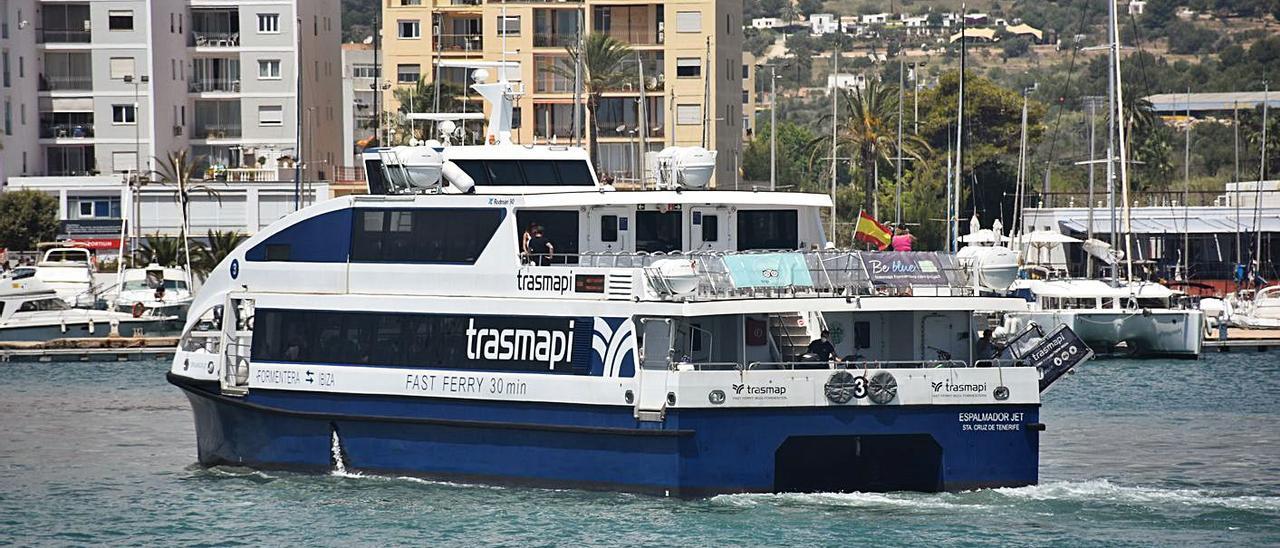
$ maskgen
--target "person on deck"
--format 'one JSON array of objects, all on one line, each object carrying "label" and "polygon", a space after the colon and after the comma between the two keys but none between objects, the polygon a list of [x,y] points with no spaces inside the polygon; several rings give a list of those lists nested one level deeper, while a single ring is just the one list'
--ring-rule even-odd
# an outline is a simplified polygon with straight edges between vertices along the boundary
[{"label": "person on deck", "polygon": [[830,340],[830,330],[822,330],[820,338],[813,341],[808,345],[807,353],[816,356],[819,361],[841,361],[837,355],[834,346]]},{"label": "person on deck", "polygon": [[907,252],[912,251],[912,247],[915,240],[915,236],[911,235],[909,229],[904,227],[900,227],[895,230],[895,234],[891,241],[891,247],[893,251],[902,252]]},{"label": "person on deck", "polygon": [[532,264],[543,266],[549,266],[551,263],[551,258],[555,251],[554,246],[551,242],[545,235],[541,226],[536,226],[528,243],[528,248]]}]

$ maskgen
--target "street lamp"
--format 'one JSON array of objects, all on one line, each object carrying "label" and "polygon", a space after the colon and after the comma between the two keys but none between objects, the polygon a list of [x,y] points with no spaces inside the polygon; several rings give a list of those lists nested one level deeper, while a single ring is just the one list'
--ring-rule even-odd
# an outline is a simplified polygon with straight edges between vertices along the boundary
[{"label": "street lamp", "polygon": [[770,182],[769,191],[776,191],[776,116],[777,104],[776,85],[777,77],[775,65],[761,65],[757,68],[767,68],[771,71],[769,80],[770,86]]},{"label": "street lamp", "polygon": [[388,81],[384,81],[381,86],[376,82],[369,84],[370,89],[374,91],[375,99],[375,114],[376,118],[375,139],[380,147],[384,146],[382,135],[384,133],[383,126],[383,112],[385,105],[385,98],[382,97],[386,90],[391,89],[392,83]]}]

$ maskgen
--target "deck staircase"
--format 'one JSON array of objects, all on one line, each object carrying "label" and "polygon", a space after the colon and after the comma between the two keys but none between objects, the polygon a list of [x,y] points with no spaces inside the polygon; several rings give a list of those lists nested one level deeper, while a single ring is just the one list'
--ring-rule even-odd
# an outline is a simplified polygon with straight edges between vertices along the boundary
[{"label": "deck staircase", "polygon": [[769,325],[770,333],[778,350],[780,360],[785,362],[798,361],[807,351],[809,344],[812,340],[807,321],[804,316],[798,313],[776,313],[769,316]]}]

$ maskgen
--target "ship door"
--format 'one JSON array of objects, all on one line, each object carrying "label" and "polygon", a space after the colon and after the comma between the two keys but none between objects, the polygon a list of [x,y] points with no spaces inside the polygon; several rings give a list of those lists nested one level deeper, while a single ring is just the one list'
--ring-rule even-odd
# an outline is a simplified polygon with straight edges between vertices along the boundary
[{"label": "ship door", "polygon": [[954,335],[953,323],[950,317],[942,314],[932,313],[924,316],[921,322],[920,342],[921,340],[920,359],[926,361],[943,361],[960,358],[962,356],[953,356],[954,346],[952,339]]},{"label": "ship door", "polygon": [[234,293],[229,293],[224,303],[222,316],[221,347],[223,353],[220,380],[221,392],[227,395],[242,396],[248,392],[254,309],[254,300]]},{"label": "ship door", "polygon": [[712,207],[695,207],[690,209],[689,217],[690,227],[689,231],[690,239],[688,250],[702,250],[725,251],[730,249],[728,239],[728,217],[727,210],[719,209]]},{"label": "ship door", "polygon": [[667,400],[667,378],[670,371],[671,362],[674,324],[670,319],[660,318],[646,318],[640,320],[643,338],[641,349],[641,366],[638,372],[638,396],[636,400],[635,415],[638,420],[659,422],[664,419]]},{"label": "ship door", "polygon": [[629,208],[611,207],[590,208],[588,229],[589,239],[589,250],[597,252],[629,252],[634,250],[632,219],[632,212]]}]

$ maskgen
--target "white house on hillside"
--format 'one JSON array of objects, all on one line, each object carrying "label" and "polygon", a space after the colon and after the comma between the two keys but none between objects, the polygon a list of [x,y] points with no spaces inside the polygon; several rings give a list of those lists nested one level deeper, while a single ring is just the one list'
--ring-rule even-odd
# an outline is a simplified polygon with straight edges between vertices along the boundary
[{"label": "white house on hillside", "polygon": [[821,36],[830,33],[838,32],[839,26],[835,16],[827,13],[820,13],[809,15],[809,21],[811,29],[811,34],[815,36]]}]

